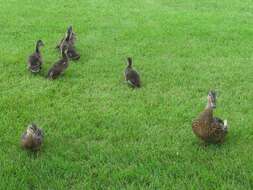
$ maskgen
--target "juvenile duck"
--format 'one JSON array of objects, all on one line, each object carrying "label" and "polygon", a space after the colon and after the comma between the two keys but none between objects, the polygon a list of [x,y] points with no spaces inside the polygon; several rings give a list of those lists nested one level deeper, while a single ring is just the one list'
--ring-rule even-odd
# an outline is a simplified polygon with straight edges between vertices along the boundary
[{"label": "juvenile duck", "polygon": [[36,151],[40,149],[43,142],[44,137],[42,129],[38,128],[35,124],[32,124],[28,125],[26,132],[24,132],[21,138],[21,146],[26,149],[29,149],[33,151]]},{"label": "juvenile duck", "polygon": [[127,66],[124,73],[125,75],[125,80],[133,87],[138,87],[138,89],[141,85],[140,82],[140,77],[137,71],[135,71],[132,67],[132,58],[128,57],[127,60]]},{"label": "juvenile duck", "polygon": [[70,26],[67,31],[66,34],[65,38],[62,39],[60,43],[57,47],[61,50],[63,46],[64,47],[67,46],[68,48],[68,52],[67,52],[69,59],[74,60],[79,60],[80,58],[80,54],[78,53],[77,52],[74,45],[75,43],[76,38],[74,33],[73,32],[72,26]]},{"label": "juvenile duck", "polygon": [[62,45],[65,41],[67,37],[69,38],[68,41],[68,45],[74,46],[76,39],[76,35],[73,31],[73,27],[71,26],[69,26],[65,35],[61,40],[60,43],[55,47],[60,50]]},{"label": "juvenile duck", "polygon": [[199,114],[199,116],[193,121],[192,125],[192,129],[195,135],[204,141],[210,143],[220,143],[224,142],[225,138],[226,135],[228,131],[228,127],[227,120],[224,120],[224,121],[217,117],[213,117],[213,111],[216,107],[216,94],[213,90],[208,93],[207,100],[207,105],[203,112]]},{"label": "juvenile duck", "polygon": [[28,62],[28,70],[29,70],[33,73],[37,73],[41,70],[43,62],[42,60],[42,56],[40,51],[40,47],[44,46],[44,42],[43,44],[42,40],[38,40],[36,44],[36,48],[34,53],[33,54],[29,56],[28,60],[27,64]]},{"label": "juvenile duck", "polygon": [[60,47],[61,50],[63,48],[61,47],[67,46],[68,48],[68,52],[67,52],[69,59],[74,60],[79,60],[80,58],[80,54],[78,53],[77,52],[74,45],[75,39],[75,34],[74,34],[71,26],[68,30],[66,37],[63,41]]},{"label": "juvenile duck", "polygon": [[48,73],[47,77],[52,80],[57,78],[58,77],[66,70],[68,66],[68,62],[69,62],[67,53],[68,49],[65,45],[62,49],[62,58],[54,64],[52,68],[48,71]]}]

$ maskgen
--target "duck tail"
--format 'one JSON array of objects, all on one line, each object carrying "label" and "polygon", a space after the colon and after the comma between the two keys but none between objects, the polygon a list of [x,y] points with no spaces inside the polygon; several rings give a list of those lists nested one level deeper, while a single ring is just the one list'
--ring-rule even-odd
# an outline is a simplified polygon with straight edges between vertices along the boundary
[{"label": "duck tail", "polygon": [[129,80],[127,80],[127,82],[130,86],[134,87],[135,85]]},{"label": "duck tail", "polygon": [[224,127],[227,128],[228,128],[228,120],[225,119],[224,122]]}]

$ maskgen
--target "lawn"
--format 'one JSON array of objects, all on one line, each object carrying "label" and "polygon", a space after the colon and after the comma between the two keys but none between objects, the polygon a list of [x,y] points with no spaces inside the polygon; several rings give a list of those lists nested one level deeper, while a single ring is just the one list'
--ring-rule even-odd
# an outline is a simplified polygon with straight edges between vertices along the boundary
[{"label": "lawn", "polygon": [[[130,0],[77,0],[73,1],[55,0],[34,1],[30,0],[0,0],[1,7],[0,64],[0,124],[0,189],[113,189],[117,190],[130,189],[230,189],[253,189],[253,52],[253,5],[251,0]],[[204,146],[193,134],[191,128],[191,122],[205,106],[207,93],[211,89],[217,90],[218,96],[216,115],[228,120],[230,131],[224,144]],[[77,35],[77,48],[82,57],[79,62],[72,62],[63,76],[53,82],[42,77],[59,57],[58,51],[53,49],[71,23]],[[45,142],[41,151],[35,155],[20,148],[20,136],[30,122],[36,122],[45,131]],[[27,71],[26,66],[27,56],[34,51],[35,41],[41,39],[46,43],[42,51],[45,63],[41,75],[34,76]],[[143,86],[135,91],[124,83],[123,71],[125,67],[124,61],[127,56],[133,56],[134,66],[141,75]]]}]

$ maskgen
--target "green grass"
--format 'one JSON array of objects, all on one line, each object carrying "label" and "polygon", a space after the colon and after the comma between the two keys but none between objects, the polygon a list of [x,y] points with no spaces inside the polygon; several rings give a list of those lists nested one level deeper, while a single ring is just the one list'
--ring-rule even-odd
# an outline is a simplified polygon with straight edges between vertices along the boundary
[{"label": "green grass", "polygon": [[[8,1],[0,0],[1,7],[0,64],[0,124],[0,189],[129,189],[244,189],[253,189],[253,159],[252,155],[253,141],[253,72],[253,5],[251,0],[135,0],[101,0],[51,1],[14,0]],[[54,48],[70,23],[78,36],[77,47],[82,56],[80,62],[72,63],[64,75],[59,80],[49,81],[40,76],[32,76],[26,69],[26,57],[33,51],[35,40],[42,39],[45,43],[43,50],[44,62],[43,75],[59,57]],[[208,89],[218,90],[218,101],[216,115],[229,120],[230,130],[225,144],[205,146],[191,132],[191,122],[205,106]],[[20,149],[20,137],[27,125],[33,121],[45,130],[45,143],[41,152],[35,155]],[[133,56],[136,69],[141,73],[143,88],[134,91],[123,83],[124,58],[128,56]]]}]

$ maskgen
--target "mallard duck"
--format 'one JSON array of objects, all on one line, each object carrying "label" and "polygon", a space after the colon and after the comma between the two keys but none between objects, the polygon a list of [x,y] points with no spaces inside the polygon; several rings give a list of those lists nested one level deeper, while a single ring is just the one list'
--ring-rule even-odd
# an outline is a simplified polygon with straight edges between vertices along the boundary
[{"label": "mallard duck", "polygon": [[65,45],[62,49],[62,58],[54,64],[52,68],[48,71],[48,73],[47,77],[50,79],[56,79],[58,77],[67,69],[69,60],[68,59],[67,50],[68,52],[68,47],[66,46]]},{"label": "mallard duck", "polygon": [[195,135],[204,141],[210,143],[220,143],[224,142],[226,134],[227,134],[228,130],[228,125],[227,120],[223,120],[217,117],[213,117],[213,111],[216,107],[216,93],[213,91],[209,91],[207,99],[208,99],[206,108],[205,108],[203,112],[199,114],[199,116],[193,121],[192,125],[192,129]]},{"label": "mallard duck", "polygon": [[44,137],[42,129],[39,128],[35,125],[37,124],[31,124],[29,125],[28,126],[26,132],[24,132],[21,138],[21,144],[23,148],[33,150],[31,151],[36,151],[40,149],[43,142]]},{"label": "mallard duck", "polygon": [[76,39],[76,35],[73,31],[73,27],[71,26],[69,26],[65,35],[61,40],[60,43],[55,47],[60,50],[60,49],[62,45],[65,41],[67,37],[69,38],[68,41],[69,45],[70,45],[74,46]]},{"label": "mallard duck", "polygon": [[38,40],[36,44],[36,48],[34,53],[33,54],[29,56],[28,61],[28,69],[33,73],[37,73],[41,70],[43,62],[42,60],[42,56],[40,51],[40,47],[44,46],[44,42],[43,44],[42,40]]},{"label": "mallard duck", "polygon": [[66,36],[62,39],[60,43],[57,47],[59,47],[59,51],[60,49],[61,51],[62,47],[66,47],[67,45],[68,49],[68,52],[67,52],[69,59],[74,60],[79,60],[80,58],[80,54],[78,53],[77,52],[74,45],[75,44],[76,36],[75,38],[75,33],[73,33],[73,31],[72,26],[70,26],[67,31],[66,34]]},{"label": "mallard duck", "polygon": [[135,71],[132,67],[132,58],[128,57],[127,60],[127,66],[124,73],[125,74],[125,78],[126,82],[127,82],[133,87],[139,87],[141,86],[140,81],[140,77],[137,71]]}]

